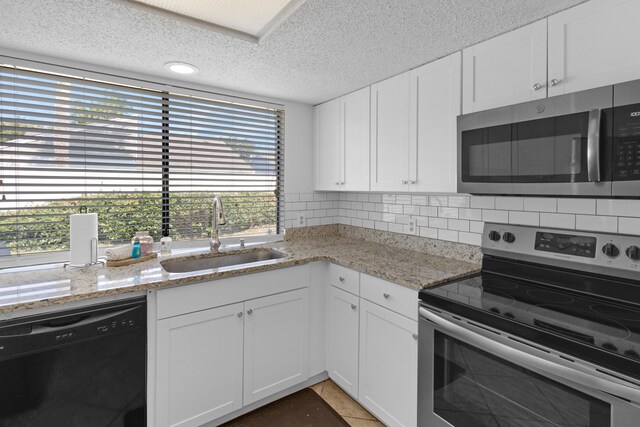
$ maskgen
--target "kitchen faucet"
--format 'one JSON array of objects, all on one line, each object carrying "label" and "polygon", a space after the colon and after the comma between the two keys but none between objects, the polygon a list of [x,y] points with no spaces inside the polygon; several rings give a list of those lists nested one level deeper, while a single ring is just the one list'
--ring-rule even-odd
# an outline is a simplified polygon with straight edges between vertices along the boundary
[{"label": "kitchen faucet", "polygon": [[225,219],[222,201],[220,197],[216,195],[213,197],[212,210],[212,227],[210,245],[210,251],[213,253],[217,253],[221,245],[219,238],[219,226],[227,224]]}]

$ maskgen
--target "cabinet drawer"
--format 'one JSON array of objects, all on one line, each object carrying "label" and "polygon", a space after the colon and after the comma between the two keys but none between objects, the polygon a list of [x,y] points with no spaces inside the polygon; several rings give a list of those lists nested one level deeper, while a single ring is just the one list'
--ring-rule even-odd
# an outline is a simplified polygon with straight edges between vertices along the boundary
[{"label": "cabinet drawer", "polygon": [[248,300],[260,297],[307,287],[309,283],[309,265],[291,267],[243,275],[234,277],[158,290],[157,295],[157,318],[160,319]]},{"label": "cabinet drawer", "polygon": [[418,320],[418,292],[416,291],[388,281],[362,273],[361,276],[361,297],[398,313],[414,320]]},{"label": "cabinet drawer", "polygon": [[360,273],[357,271],[349,269],[345,267],[333,264],[330,264],[329,273],[329,284],[355,295],[359,295],[360,285]]}]

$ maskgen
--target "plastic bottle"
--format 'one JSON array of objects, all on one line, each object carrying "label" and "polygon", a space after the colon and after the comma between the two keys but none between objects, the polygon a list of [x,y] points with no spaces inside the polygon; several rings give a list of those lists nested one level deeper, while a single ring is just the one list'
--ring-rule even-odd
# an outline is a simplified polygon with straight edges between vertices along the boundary
[{"label": "plastic bottle", "polygon": [[132,254],[132,258],[140,258],[142,254],[142,252],[140,242],[136,237],[134,237],[133,242]]},{"label": "plastic bottle", "polygon": [[140,243],[141,251],[141,256],[145,256],[150,255],[153,251],[153,238],[149,235],[148,231],[137,231],[132,241],[133,245],[135,238]]}]

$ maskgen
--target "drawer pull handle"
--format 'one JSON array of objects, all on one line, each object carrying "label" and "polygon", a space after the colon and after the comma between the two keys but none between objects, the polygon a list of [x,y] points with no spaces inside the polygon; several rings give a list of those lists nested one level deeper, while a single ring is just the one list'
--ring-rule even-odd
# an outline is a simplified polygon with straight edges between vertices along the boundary
[{"label": "drawer pull handle", "polygon": [[342,282],[346,281],[345,280],[345,278],[343,277],[339,277],[339,281]]},{"label": "drawer pull handle", "polygon": [[240,318],[243,316],[243,312],[239,312],[238,314],[237,312],[237,317]]},{"label": "drawer pull handle", "polygon": [[250,309],[248,311],[247,309],[247,314],[250,315],[252,315],[253,311],[254,310]]},{"label": "drawer pull handle", "polygon": [[383,297],[386,299],[389,299],[390,298],[390,294],[386,293],[383,293]]},{"label": "drawer pull handle", "polygon": [[357,308],[357,305],[353,304],[351,304],[351,308],[354,310],[358,309]]},{"label": "drawer pull handle", "polygon": [[412,334],[412,336],[414,340],[418,340],[418,335],[416,334]]}]

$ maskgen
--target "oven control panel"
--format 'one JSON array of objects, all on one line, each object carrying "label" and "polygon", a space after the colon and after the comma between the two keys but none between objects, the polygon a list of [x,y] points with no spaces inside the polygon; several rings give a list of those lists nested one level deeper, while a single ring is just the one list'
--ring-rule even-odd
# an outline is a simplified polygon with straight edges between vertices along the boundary
[{"label": "oven control panel", "polygon": [[536,232],[535,241],[535,250],[541,251],[558,253],[589,258],[595,258],[597,249],[597,239],[594,237],[565,234],[549,232]]},{"label": "oven control panel", "polygon": [[484,254],[557,266],[577,270],[582,270],[640,280],[640,236],[636,236],[572,230],[565,230],[505,224],[485,223],[481,249]]}]

